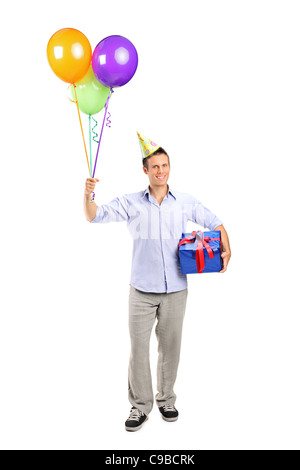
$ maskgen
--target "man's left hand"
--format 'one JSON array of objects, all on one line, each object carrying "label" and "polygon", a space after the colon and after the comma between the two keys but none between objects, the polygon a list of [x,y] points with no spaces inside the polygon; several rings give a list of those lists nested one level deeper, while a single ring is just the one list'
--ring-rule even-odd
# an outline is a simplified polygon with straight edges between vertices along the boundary
[{"label": "man's left hand", "polygon": [[222,271],[221,269],[220,273],[224,273],[227,269],[227,266],[231,256],[231,252],[229,251],[224,251],[221,255],[223,263]]}]

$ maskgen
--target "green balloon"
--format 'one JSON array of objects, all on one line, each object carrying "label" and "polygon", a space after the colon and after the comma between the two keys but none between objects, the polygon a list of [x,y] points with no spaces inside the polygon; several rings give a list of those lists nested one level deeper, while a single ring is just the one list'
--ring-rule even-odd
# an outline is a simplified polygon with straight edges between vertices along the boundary
[{"label": "green balloon", "polygon": [[[86,75],[79,82],[75,83],[79,109],[84,113],[88,115],[92,115],[96,114],[104,108],[106,102],[110,92],[110,88],[106,87],[99,82],[95,76],[93,70],[91,65]],[[74,87],[71,87],[71,92],[73,100],[75,100],[75,96]]]}]

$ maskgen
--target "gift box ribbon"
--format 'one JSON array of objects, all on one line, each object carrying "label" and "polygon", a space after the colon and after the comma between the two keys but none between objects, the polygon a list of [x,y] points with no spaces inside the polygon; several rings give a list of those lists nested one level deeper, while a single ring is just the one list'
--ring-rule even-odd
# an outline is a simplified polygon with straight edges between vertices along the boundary
[{"label": "gift box ribbon", "polygon": [[208,255],[210,259],[214,257],[214,253],[212,249],[208,243],[210,241],[220,241],[220,238],[213,238],[206,236],[205,237],[201,231],[193,231],[192,236],[184,238],[179,242],[178,249],[182,245],[189,243],[194,243],[197,239],[198,241],[196,249],[196,256],[197,272],[202,273],[204,269],[205,265],[204,252],[204,248],[206,248]]}]

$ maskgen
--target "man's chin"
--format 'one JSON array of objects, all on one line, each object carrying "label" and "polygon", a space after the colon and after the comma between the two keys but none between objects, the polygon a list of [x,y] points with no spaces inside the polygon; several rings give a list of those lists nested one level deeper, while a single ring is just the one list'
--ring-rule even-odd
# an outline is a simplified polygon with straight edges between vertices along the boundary
[{"label": "man's chin", "polygon": [[157,178],[155,178],[155,184],[156,184],[160,186],[165,186],[163,185],[167,184],[168,179],[166,178],[165,178],[161,180]]}]

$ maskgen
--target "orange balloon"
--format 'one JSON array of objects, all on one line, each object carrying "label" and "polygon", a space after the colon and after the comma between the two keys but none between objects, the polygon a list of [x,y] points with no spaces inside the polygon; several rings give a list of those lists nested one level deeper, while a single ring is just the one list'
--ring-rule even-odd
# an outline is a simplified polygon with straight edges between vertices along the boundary
[{"label": "orange balloon", "polygon": [[65,28],[56,32],[50,39],[47,46],[47,55],[49,63],[54,73],[62,80],[69,83],[74,83],[82,79],[87,72],[91,63],[92,53],[91,45],[85,35],[76,29],[70,28]]}]

